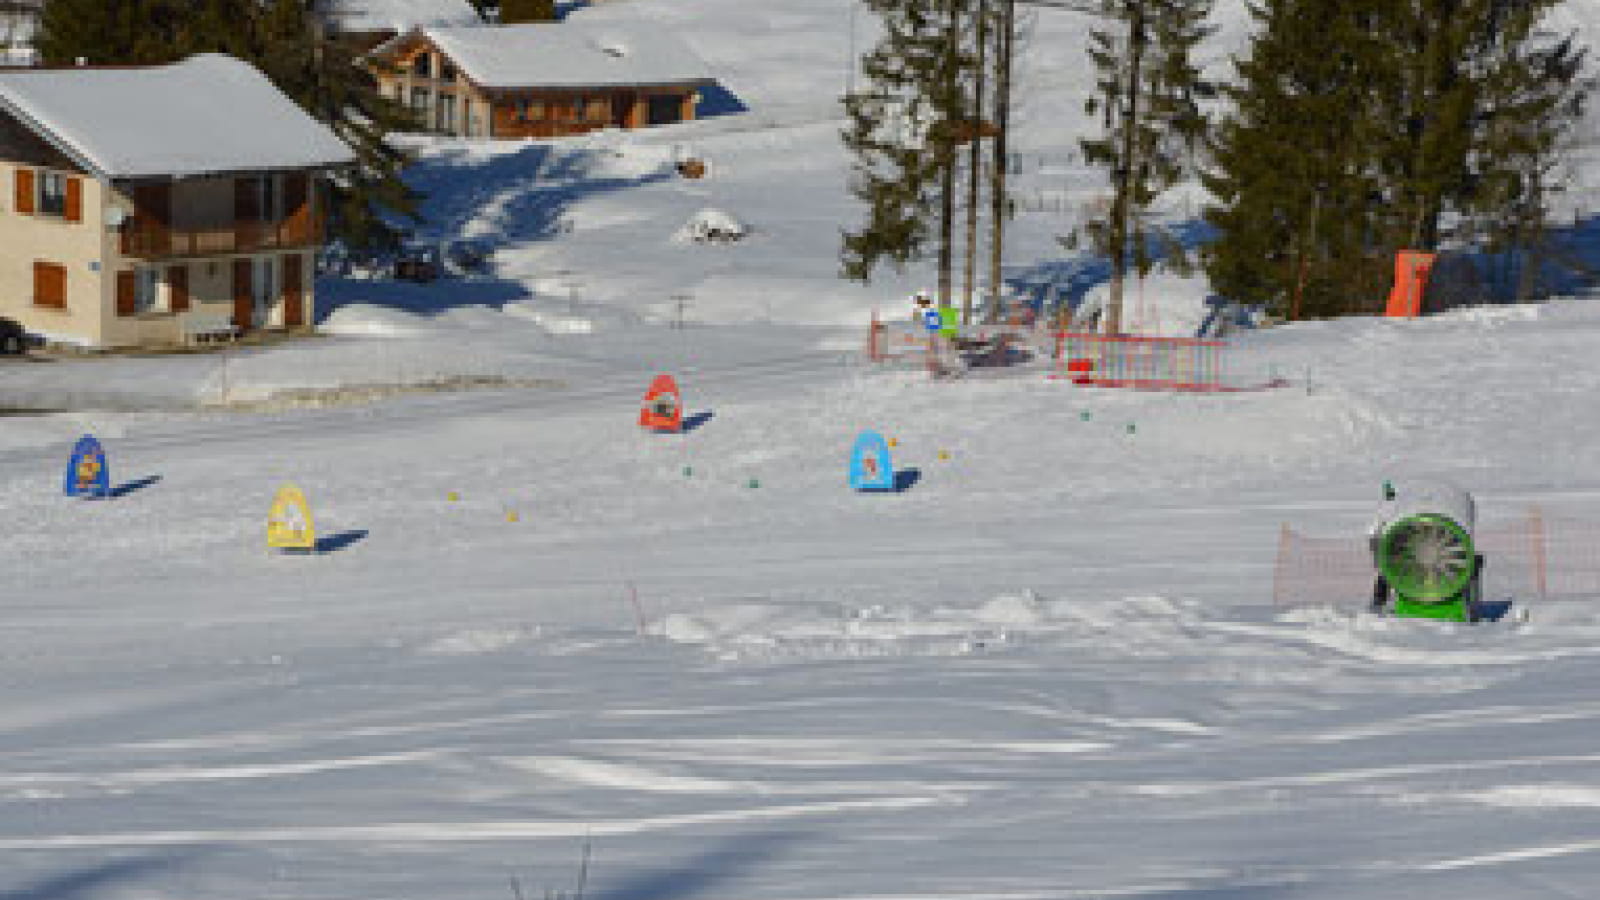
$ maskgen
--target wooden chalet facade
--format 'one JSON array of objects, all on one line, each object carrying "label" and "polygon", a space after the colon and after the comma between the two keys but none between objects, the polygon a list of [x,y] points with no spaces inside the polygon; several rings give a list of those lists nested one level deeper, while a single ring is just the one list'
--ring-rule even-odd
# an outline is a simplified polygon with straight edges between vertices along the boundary
[{"label": "wooden chalet facade", "polygon": [[606,128],[631,129],[694,120],[699,89],[714,83],[703,64],[681,45],[662,35],[644,37],[592,31],[567,22],[469,28],[419,28],[382,45],[368,57],[383,93],[413,108],[425,130],[459,137],[509,139],[566,137]]},{"label": "wooden chalet facade", "polygon": [[[315,322],[314,270],[323,233],[318,181],[328,169],[353,162],[348,149],[244,63],[224,56],[201,56],[171,66],[122,69],[38,69],[0,74],[0,314],[53,341],[101,348],[176,343],[199,332],[305,329]],[[152,107],[166,91],[203,88],[220,100],[216,119],[185,130],[179,110],[164,118]],[[131,103],[132,94],[143,94],[145,107],[114,118],[106,104]],[[156,131],[142,134],[133,124],[143,118]]]}]

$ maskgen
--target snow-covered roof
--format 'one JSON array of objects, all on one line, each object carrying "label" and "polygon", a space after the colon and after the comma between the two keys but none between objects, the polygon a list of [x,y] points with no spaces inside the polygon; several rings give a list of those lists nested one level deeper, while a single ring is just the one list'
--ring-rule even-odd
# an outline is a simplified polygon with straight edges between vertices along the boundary
[{"label": "snow-covered roof", "polygon": [[467,0],[322,0],[318,8],[324,18],[335,30],[353,32],[392,31],[401,33],[420,26],[483,26],[482,19]]},{"label": "snow-covered roof", "polygon": [[379,52],[420,36],[432,42],[471,80],[484,88],[516,88],[532,86],[574,87],[700,83],[714,81],[707,65],[683,42],[663,32],[610,26],[594,27],[567,22],[468,28],[456,27],[425,27],[387,43]]},{"label": "snow-covered roof", "polygon": [[0,71],[0,106],[96,175],[112,178],[197,175],[211,173],[323,167],[353,162],[352,152],[332,131],[306,114],[253,67],[230,56],[206,53],[168,66],[129,68],[79,68]]}]

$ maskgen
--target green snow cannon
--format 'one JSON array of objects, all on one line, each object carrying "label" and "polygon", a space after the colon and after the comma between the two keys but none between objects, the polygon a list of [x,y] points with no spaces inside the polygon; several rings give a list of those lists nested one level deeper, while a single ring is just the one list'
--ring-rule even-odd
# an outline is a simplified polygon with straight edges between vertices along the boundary
[{"label": "green snow cannon", "polygon": [[1392,599],[1395,616],[1469,622],[1477,621],[1483,561],[1474,546],[1475,504],[1469,492],[1443,482],[1406,484],[1400,489],[1385,483],[1385,501],[1369,533],[1377,573],[1373,593],[1373,610],[1383,610]]}]

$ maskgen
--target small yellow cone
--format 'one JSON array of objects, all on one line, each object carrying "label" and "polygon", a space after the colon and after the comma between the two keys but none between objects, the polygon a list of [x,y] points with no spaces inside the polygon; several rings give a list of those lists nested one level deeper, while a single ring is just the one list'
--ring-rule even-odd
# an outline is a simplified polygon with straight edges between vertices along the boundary
[{"label": "small yellow cone", "polygon": [[942,461],[948,461],[950,458],[950,453],[947,451],[940,451],[938,454],[938,458]]},{"label": "small yellow cone", "polygon": [[898,440],[894,438],[890,438],[888,441],[888,446],[891,448],[896,448],[898,445]]},{"label": "small yellow cone", "polygon": [[459,494],[455,492],[448,492],[447,495],[447,500],[450,502],[455,502],[459,500]]},{"label": "small yellow cone", "polygon": [[506,514],[506,521],[509,523],[517,523],[519,520],[518,512],[512,511]]}]

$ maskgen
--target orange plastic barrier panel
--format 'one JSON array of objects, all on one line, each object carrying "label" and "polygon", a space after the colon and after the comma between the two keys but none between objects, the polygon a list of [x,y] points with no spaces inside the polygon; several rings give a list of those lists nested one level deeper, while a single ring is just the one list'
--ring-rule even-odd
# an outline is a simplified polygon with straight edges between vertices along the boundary
[{"label": "orange plastic barrier panel", "polygon": [[1420,315],[1428,276],[1435,260],[1435,254],[1419,251],[1402,250],[1397,253],[1394,285],[1389,296],[1385,313],[1386,317],[1413,318]]}]

